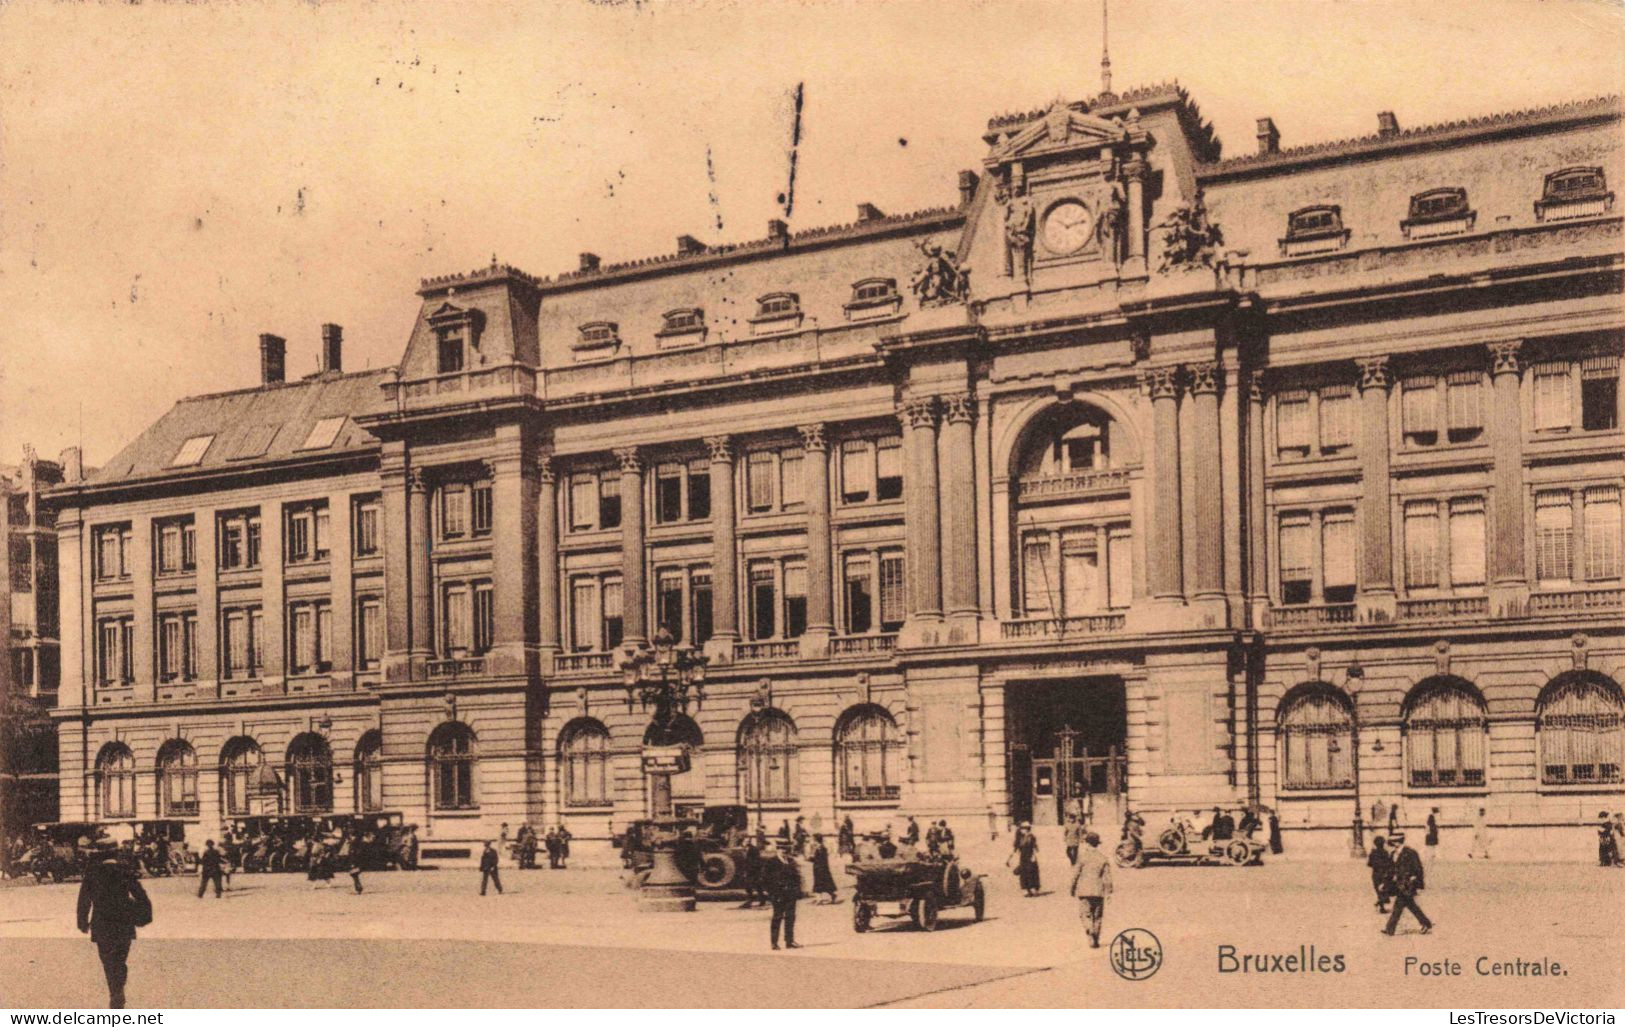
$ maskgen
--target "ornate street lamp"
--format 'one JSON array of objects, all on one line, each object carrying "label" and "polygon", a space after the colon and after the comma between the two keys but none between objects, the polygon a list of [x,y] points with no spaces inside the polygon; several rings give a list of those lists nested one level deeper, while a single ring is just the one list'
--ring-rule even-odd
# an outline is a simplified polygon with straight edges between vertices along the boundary
[{"label": "ornate street lamp", "polygon": [[696,907],[693,887],[678,867],[675,859],[676,825],[673,815],[671,777],[689,769],[690,749],[673,731],[678,717],[686,713],[690,702],[704,699],[703,686],[707,657],[692,648],[678,645],[664,627],[656,635],[651,646],[628,647],[621,665],[629,703],[637,698],[644,709],[654,708],[642,755],[644,773],[651,778],[652,820],[652,867],[639,892],[639,909],[652,912],[693,911]]},{"label": "ornate street lamp", "polygon": [[1351,757],[1354,804],[1350,855],[1355,858],[1363,858],[1366,854],[1363,836],[1364,827],[1360,783],[1360,762],[1358,693],[1364,676],[1363,667],[1356,661],[1350,664],[1345,673],[1346,679],[1345,687],[1350,698],[1351,720]]}]

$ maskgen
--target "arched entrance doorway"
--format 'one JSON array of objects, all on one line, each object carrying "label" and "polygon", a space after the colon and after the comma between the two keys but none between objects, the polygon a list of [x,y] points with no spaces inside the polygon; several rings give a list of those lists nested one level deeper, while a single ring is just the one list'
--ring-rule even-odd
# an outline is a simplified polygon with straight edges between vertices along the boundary
[{"label": "arched entrance doorway", "polygon": [[1051,682],[1014,683],[1007,686],[1005,701],[1008,788],[1012,819],[1044,826],[1063,823],[1068,812],[1077,813],[1093,824],[1106,825],[1121,821],[1127,790],[1126,695],[1123,680],[1115,676]]}]

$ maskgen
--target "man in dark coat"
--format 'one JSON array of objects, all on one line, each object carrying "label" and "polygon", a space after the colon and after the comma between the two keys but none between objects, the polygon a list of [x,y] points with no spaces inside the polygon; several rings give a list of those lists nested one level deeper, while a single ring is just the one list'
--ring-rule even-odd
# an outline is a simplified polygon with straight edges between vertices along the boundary
[{"label": "man in dark coat", "polygon": [[796,909],[801,893],[800,870],[787,846],[780,846],[764,863],[764,871],[767,877],[767,887],[772,906],[772,915],[770,925],[771,949],[779,949],[779,937],[782,924],[785,947],[793,949],[801,947],[795,940]]},{"label": "man in dark coat", "polygon": [[197,894],[199,899],[203,898],[209,883],[213,881],[215,894],[217,898],[222,896],[222,888],[224,859],[221,851],[216,847],[213,838],[205,842],[205,847],[199,858],[200,874],[200,882]]},{"label": "man in dark coat", "polygon": [[494,884],[499,895],[503,893],[499,872],[499,857],[491,841],[486,841],[480,862],[481,879],[480,886],[480,895],[484,896],[487,892],[487,883]]},{"label": "man in dark coat", "polygon": [[767,893],[763,886],[764,862],[762,858],[763,842],[759,836],[748,841],[745,846],[742,872],[747,893],[746,898],[739,908],[749,909],[766,900]]},{"label": "man in dark coat", "polygon": [[811,858],[813,870],[813,884],[812,891],[816,894],[827,894],[829,904],[837,902],[837,887],[831,869],[830,854],[822,834],[815,834],[813,838],[813,848]]},{"label": "man in dark coat", "polygon": [[77,925],[80,933],[88,933],[97,947],[109,991],[110,1008],[124,1008],[128,956],[138,928],[152,921],[152,904],[136,876],[118,863],[116,849],[105,847],[97,850],[82,882],[77,901]]},{"label": "man in dark coat", "polygon": [[1367,861],[1376,898],[1376,909],[1381,912],[1388,912],[1387,902],[1391,894],[1393,859],[1386,847],[1383,836],[1377,836],[1372,839],[1371,849]]},{"label": "man in dark coat", "polygon": [[921,836],[919,827],[914,817],[910,815],[902,839],[902,845],[906,848],[914,848],[918,846]]},{"label": "man in dark coat", "polygon": [[1392,840],[1399,851],[1394,858],[1392,873],[1394,905],[1384,930],[1384,934],[1393,935],[1402,914],[1407,909],[1411,911],[1421,925],[1421,934],[1428,934],[1433,925],[1415,901],[1415,897],[1425,886],[1422,862],[1415,850],[1404,844],[1404,834],[1396,834]]},{"label": "man in dark coat", "polygon": [[1601,811],[1599,815],[1598,829],[1599,855],[1599,865],[1605,867],[1613,866],[1618,857],[1612,824],[1607,811]]}]

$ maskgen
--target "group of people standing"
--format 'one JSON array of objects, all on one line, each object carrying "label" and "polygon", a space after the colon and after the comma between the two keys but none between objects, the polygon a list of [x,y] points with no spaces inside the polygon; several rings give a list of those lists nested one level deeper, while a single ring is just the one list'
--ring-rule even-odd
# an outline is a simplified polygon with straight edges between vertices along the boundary
[{"label": "group of people standing", "polygon": [[539,838],[536,831],[528,822],[521,825],[517,833],[510,840],[508,823],[501,824],[501,849],[513,852],[519,869],[537,869],[537,852],[546,851],[549,869],[566,869],[570,853],[570,845],[573,835],[562,823],[549,828],[544,836]]}]

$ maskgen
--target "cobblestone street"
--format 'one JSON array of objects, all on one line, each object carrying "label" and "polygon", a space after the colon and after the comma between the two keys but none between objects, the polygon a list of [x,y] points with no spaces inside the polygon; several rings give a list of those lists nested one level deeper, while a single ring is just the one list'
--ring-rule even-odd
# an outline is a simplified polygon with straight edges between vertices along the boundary
[{"label": "cobblestone street", "polygon": [[[708,902],[691,915],[642,915],[613,870],[503,871],[507,894],[478,897],[476,873],[463,870],[368,875],[360,897],[344,881],[317,891],[297,875],[240,875],[224,900],[194,898],[190,879],[149,881],[157,916],[132,950],[131,1007],[459,1005],[476,1006],[1109,1006],[1140,1005],[1617,1006],[1625,1003],[1625,985],[1619,977],[1618,922],[1625,905],[1625,874],[1582,865],[1442,863],[1433,869],[1421,904],[1439,925],[1431,935],[1381,936],[1362,867],[1352,862],[1282,862],[1259,868],[1173,868],[1120,872],[1107,915],[1106,937],[1130,926],[1153,930],[1165,949],[1165,966],[1151,981],[1132,983],[1113,975],[1104,949],[1090,951],[1064,887],[1064,860],[1045,865],[1047,895],[1025,900],[1009,874],[989,858],[975,864],[989,873],[989,919],[974,925],[967,910],[948,911],[932,935],[897,920],[861,936],[852,931],[848,889],[837,906],[801,903],[797,952],[767,951],[767,912]],[[15,884],[0,889],[0,1005],[39,1008],[96,1005],[105,997],[93,947],[72,930],[74,887]],[[1345,973],[1218,973],[1220,945],[1235,945],[1238,954],[1342,954]],[[1555,959],[1567,976],[1480,976],[1474,964],[1482,955],[1494,961]],[[1461,976],[1423,976],[1405,957],[1459,963]]]}]

